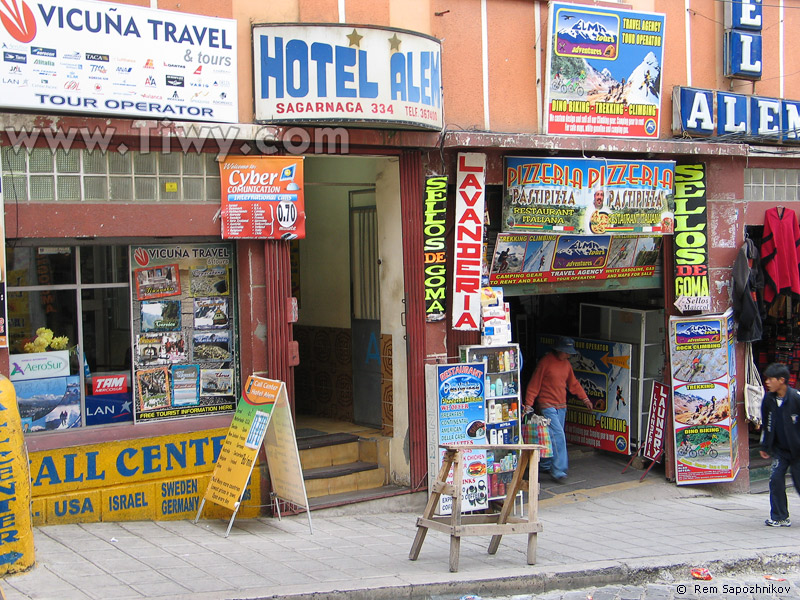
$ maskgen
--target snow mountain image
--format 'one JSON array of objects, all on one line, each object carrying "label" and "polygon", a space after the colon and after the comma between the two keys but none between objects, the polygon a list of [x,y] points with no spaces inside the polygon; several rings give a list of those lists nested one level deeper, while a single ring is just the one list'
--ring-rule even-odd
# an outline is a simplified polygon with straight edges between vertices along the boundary
[{"label": "snow mountain image", "polygon": [[576,256],[595,256],[601,254],[605,254],[606,250],[606,246],[600,245],[594,240],[588,239],[590,240],[578,240],[572,244],[565,248],[560,249],[556,252],[560,256],[567,256],[571,257]]},{"label": "snow mountain image", "polygon": [[559,39],[565,38],[576,43],[597,42],[616,42],[617,38],[615,34],[607,30],[602,24],[595,22],[590,22],[580,19],[569,28],[563,28],[558,31]]},{"label": "snow mountain image", "polygon": [[678,335],[689,336],[697,336],[718,335],[719,331],[715,328],[705,323],[696,323],[684,328],[680,327],[678,329]]}]

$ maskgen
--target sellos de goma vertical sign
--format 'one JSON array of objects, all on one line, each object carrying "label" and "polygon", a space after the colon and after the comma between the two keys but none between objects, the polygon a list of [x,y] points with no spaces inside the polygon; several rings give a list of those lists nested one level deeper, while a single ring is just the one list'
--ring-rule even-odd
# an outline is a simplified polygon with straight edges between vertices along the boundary
[{"label": "sellos de goma vertical sign", "polygon": [[711,298],[709,292],[705,165],[701,163],[688,165],[675,165],[675,192],[674,263],[675,305],[681,312],[711,310]]},{"label": "sellos de goma vertical sign", "polygon": [[446,251],[445,234],[445,221],[447,186],[448,176],[433,176],[426,179],[424,194],[424,213],[423,234],[425,303],[426,309],[426,321],[431,322],[444,320],[445,312],[445,294],[446,290],[445,265]]},{"label": "sellos de goma vertical sign", "polygon": [[480,300],[482,247],[484,224],[486,155],[479,153],[460,153],[458,157],[455,218],[455,246],[453,284],[453,330],[479,330]]}]

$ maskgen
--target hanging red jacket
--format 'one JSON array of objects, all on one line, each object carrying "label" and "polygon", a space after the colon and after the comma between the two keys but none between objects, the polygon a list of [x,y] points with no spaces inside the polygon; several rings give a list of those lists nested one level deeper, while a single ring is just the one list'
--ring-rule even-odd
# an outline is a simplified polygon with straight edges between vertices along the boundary
[{"label": "hanging red jacket", "polygon": [[767,210],[765,214],[765,222],[761,250],[765,278],[764,299],[767,303],[772,302],[776,296],[782,293],[790,294],[796,298],[800,299],[800,228],[794,210],[782,207],[774,207]]}]

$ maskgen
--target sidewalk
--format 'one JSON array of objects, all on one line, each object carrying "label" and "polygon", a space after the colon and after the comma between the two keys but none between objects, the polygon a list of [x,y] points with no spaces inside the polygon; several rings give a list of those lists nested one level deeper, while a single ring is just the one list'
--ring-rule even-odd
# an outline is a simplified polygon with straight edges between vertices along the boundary
[{"label": "sidewalk", "polygon": [[36,598],[46,600],[160,598],[175,600],[205,600],[290,597],[299,600],[338,598],[370,599],[419,598],[457,599],[466,594],[503,595],[618,583],[634,584],[649,581],[688,581],[691,567],[706,566],[718,577],[728,570],[754,570],[763,574],[789,572],[800,564],[800,500],[790,487],[790,510],[798,521],[792,528],[768,528],[762,523],[769,513],[767,494],[710,495],[702,486],[680,487],[651,476],[641,483],[636,480],[556,495],[541,501],[537,565],[526,565],[526,535],[505,535],[495,556],[487,553],[489,537],[462,538],[458,573],[449,573],[449,537],[430,530],[416,562],[407,559],[426,497],[422,493],[395,498],[392,503],[354,505],[349,512],[332,510],[312,512],[313,536],[305,513],[289,517],[237,521],[226,540],[227,521],[199,521],[102,523],[40,527],[35,530],[36,566],[28,573],[9,577],[0,583],[8,600]]}]

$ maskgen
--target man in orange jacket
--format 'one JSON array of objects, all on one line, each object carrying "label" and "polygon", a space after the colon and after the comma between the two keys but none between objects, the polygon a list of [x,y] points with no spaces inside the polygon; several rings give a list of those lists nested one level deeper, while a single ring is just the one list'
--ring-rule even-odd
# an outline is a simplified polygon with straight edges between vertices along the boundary
[{"label": "man in orange jacket", "polygon": [[567,476],[568,460],[564,428],[566,413],[567,391],[579,398],[590,411],[594,409],[586,393],[576,378],[568,357],[577,353],[572,338],[559,338],[548,353],[538,362],[527,387],[524,404],[527,413],[532,410],[535,402],[541,414],[550,420],[549,430],[553,448],[553,457],[540,460],[541,469],[549,472],[554,481],[562,483]]}]

